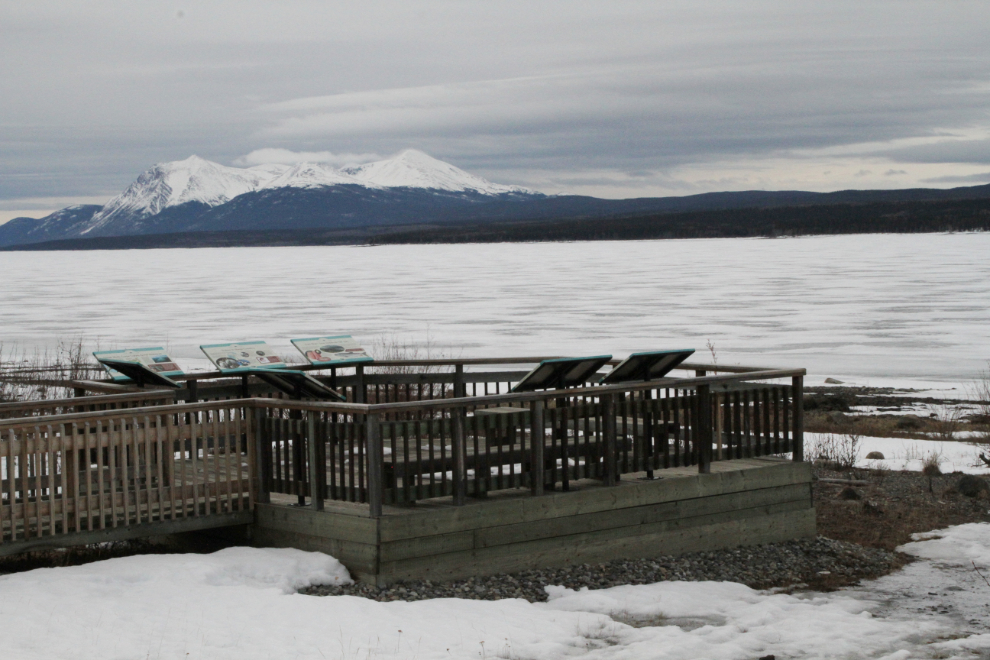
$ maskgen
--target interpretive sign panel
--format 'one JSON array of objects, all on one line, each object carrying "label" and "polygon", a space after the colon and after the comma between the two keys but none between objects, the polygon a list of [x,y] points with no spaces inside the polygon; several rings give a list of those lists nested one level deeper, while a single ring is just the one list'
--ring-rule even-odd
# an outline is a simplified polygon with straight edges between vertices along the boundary
[{"label": "interpretive sign panel", "polygon": [[512,392],[519,392],[565,388],[580,385],[584,383],[611,359],[610,355],[576,358],[562,358],[543,361],[512,388]]},{"label": "interpretive sign panel", "polygon": [[674,350],[639,353],[634,353],[618,365],[602,379],[602,383],[619,383],[623,382],[656,380],[664,376],[694,353],[694,349],[680,349]]},{"label": "interpretive sign panel", "polygon": [[350,363],[372,362],[373,358],[349,335],[310,338],[292,339],[292,343],[306,358],[313,365],[338,366]]},{"label": "interpretive sign panel", "polygon": [[167,353],[163,347],[152,347],[150,348],[141,348],[92,352],[93,356],[102,364],[114,381],[123,382],[131,382],[129,377],[103,363],[104,359],[121,362],[137,363],[158,374],[164,376],[182,375],[183,371]]},{"label": "interpretive sign panel", "polygon": [[205,345],[199,347],[221,372],[235,372],[241,370],[272,368],[273,367],[284,368],[286,363],[269,347],[265,341],[250,341],[234,343]]}]

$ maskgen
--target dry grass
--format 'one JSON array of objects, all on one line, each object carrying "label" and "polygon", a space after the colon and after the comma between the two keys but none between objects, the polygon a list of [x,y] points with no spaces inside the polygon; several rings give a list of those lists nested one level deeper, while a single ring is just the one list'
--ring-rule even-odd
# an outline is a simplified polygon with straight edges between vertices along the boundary
[{"label": "dry grass", "polygon": [[14,346],[0,344],[0,402],[45,400],[72,397],[72,389],[65,386],[65,381],[70,380],[102,378],[105,374],[102,368],[88,354],[81,339],[70,341],[59,341],[54,348],[30,351]]},{"label": "dry grass", "polygon": [[860,435],[853,433],[839,434],[813,434],[806,441],[806,456],[808,461],[828,463],[841,470],[847,470],[853,468],[858,461],[861,449]]}]

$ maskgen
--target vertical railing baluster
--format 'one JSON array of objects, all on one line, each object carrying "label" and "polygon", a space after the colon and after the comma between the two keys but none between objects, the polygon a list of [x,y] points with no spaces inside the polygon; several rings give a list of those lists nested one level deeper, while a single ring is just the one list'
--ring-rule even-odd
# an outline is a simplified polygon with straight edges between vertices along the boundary
[{"label": "vertical railing baluster", "polygon": [[[458,506],[464,505],[466,496],[466,446],[465,431],[466,409],[460,407],[450,410],[451,440],[453,459],[452,477],[453,485],[453,503]],[[476,481],[478,476],[476,472]]]},{"label": "vertical railing baluster", "polygon": [[380,419],[378,414],[367,414],[365,426],[366,432],[366,447],[368,484],[367,499],[369,507],[369,514],[373,519],[382,517],[383,501],[383,451],[380,429]]},{"label": "vertical railing baluster", "polygon": [[792,417],[793,421],[792,442],[792,457],[795,462],[802,462],[804,459],[804,430],[803,407],[803,376],[796,376],[792,378],[792,402],[793,412]]},{"label": "vertical railing baluster", "polygon": [[710,473],[711,469],[712,439],[713,428],[712,419],[712,407],[710,385],[699,385],[696,392],[697,404],[697,431],[694,435],[698,449],[698,467],[699,473],[704,474]]},{"label": "vertical railing baluster", "polygon": [[601,397],[602,411],[603,441],[603,465],[605,486],[616,486],[620,478],[617,471],[618,466],[616,452],[617,452],[615,394],[607,394]]},{"label": "vertical railing baluster", "polygon": [[538,496],[543,495],[545,479],[544,471],[545,463],[544,459],[545,439],[544,412],[544,400],[533,400],[531,404],[531,411],[530,436],[531,440],[530,477],[531,495]]}]

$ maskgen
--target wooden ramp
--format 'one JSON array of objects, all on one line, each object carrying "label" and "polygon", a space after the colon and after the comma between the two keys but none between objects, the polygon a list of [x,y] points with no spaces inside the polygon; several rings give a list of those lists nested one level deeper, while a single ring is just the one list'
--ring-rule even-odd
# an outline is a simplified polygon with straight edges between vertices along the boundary
[{"label": "wooden ramp", "polygon": [[166,407],[70,414],[8,420],[0,424],[0,556],[31,550],[171,534],[252,522],[251,431],[243,408],[217,404],[189,406],[179,415]]}]

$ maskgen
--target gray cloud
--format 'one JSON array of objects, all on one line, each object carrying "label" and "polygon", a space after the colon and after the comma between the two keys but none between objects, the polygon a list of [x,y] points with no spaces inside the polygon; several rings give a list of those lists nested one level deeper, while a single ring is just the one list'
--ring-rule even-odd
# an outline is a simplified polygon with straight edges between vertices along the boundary
[{"label": "gray cloud", "polygon": [[889,150],[878,151],[876,155],[882,155],[898,162],[990,164],[990,139],[968,140],[948,139],[939,143],[912,146]]},{"label": "gray cloud", "polygon": [[[881,185],[894,164],[906,184],[969,173],[907,166],[990,162],[986,138],[959,140],[948,135],[989,133],[990,55],[984,44],[990,9],[988,3],[811,2],[615,3],[550,2],[452,3],[439,1],[330,4],[224,0],[181,7],[120,1],[81,5],[50,2],[7,4],[0,25],[0,86],[0,199],[112,195],[154,162],[183,158],[193,153],[219,162],[244,164],[266,155],[323,154],[328,158],[394,153],[406,147],[418,148],[497,181],[564,191],[622,195],[705,190],[722,186],[827,189]],[[893,148],[886,141],[948,136],[936,144]],[[835,157],[827,150],[872,143],[870,147]]]},{"label": "gray cloud", "polygon": [[968,175],[946,176],[922,179],[923,182],[937,184],[964,183],[985,183],[990,182],[990,172],[985,172]]}]

